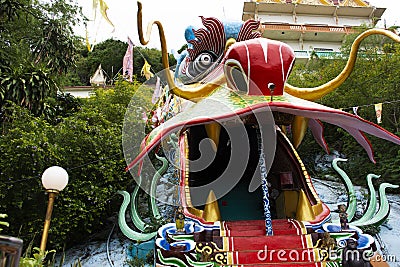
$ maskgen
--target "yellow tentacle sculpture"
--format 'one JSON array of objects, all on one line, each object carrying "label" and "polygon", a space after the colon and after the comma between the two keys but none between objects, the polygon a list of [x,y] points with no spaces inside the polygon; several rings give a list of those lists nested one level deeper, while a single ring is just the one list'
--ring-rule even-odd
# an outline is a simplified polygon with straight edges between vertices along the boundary
[{"label": "yellow tentacle sculpture", "polygon": [[[170,71],[165,71],[166,77],[169,88],[174,94],[180,97],[196,102],[202,98],[208,95],[222,84],[225,80],[224,75],[222,75],[216,79],[213,83],[200,84],[197,86],[183,87],[183,88],[176,85]],[[137,16],[138,26],[138,33],[140,41],[142,45],[147,45],[150,39],[151,31],[153,24],[157,25],[159,32],[162,54],[162,60],[164,69],[169,70],[169,64],[167,48],[165,36],[163,27],[160,21],[154,21],[149,23],[147,29],[146,36],[146,40],[143,35],[142,16],[142,5],[139,1],[137,2],[138,8]]]},{"label": "yellow tentacle sculpture", "polygon": [[352,71],[354,67],[357,56],[357,53],[361,42],[367,37],[371,35],[378,34],[384,35],[400,43],[400,37],[392,32],[386,30],[380,29],[370,29],[360,34],[355,40],[352,45],[350,53],[349,58],[345,67],[342,71],[337,77],[330,81],[324,84],[317,87],[311,88],[301,88],[293,86],[289,84],[285,84],[285,91],[291,95],[307,100],[311,100],[311,101],[319,99],[324,96],[331,92],[337,88],[348,78]]}]

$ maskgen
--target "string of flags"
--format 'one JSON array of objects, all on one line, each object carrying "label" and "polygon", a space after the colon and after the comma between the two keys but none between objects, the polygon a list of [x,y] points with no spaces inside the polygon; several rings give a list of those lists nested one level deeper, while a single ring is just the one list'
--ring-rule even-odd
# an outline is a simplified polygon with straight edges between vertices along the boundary
[{"label": "string of flags", "polygon": [[[141,70],[141,75],[146,77],[146,81],[155,76],[156,76],[156,81],[154,93],[152,99],[152,103],[155,104],[160,98],[162,94],[163,86],[165,86],[158,75],[151,72],[151,66],[147,61],[146,59],[140,51],[141,50],[137,50],[137,51],[144,60],[144,64]],[[130,82],[134,81],[133,80],[133,64],[134,66],[133,57],[134,57],[133,52],[134,44],[130,38],[128,36],[128,46],[125,55],[123,59],[123,77]]]},{"label": "string of flags", "polygon": [[374,106],[376,117],[377,123],[380,124],[382,123],[382,116],[383,104],[391,104],[400,102],[400,100],[396,100],[392,101],[387,101],[380,103],[374,104],[370,104],[357,106],[345,108],[340,108],[338,109],[342,111],[350,108],[357,117],[358,115],[359,108],[363,107],[367,107]]},{"label": "string of flags", "polygon": [[133,72],[133,51],[134,45],[130,38],[128,36],[128,46],[125,54],[123,58],[123,76],[131,82],[132,82]]},{"label": "string of flags", "polygon": [[85,39],[87,48],[89,52],[93,51],[94,46],[96,42],[96,38],[98,31],[100,27],[100,22],[102,21],[96,21],[97,16],[97,12],[99,12],[101,16],[105,21],[111,25],[113,29],[112,32],[116,31],[115,30],[115,26],[109,18],[107,12],[109,8],[105,0],[93,0],[92,5],[93,12],[92,27],[97,28],[94,34],[94,40],[90,42],[88,26],[86,23],[86,35]]}]

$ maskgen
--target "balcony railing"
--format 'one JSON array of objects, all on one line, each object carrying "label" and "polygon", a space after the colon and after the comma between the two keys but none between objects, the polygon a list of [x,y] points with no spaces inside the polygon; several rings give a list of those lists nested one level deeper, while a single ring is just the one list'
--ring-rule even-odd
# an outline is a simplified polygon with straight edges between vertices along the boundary
[{"label": "balcony railing", "polygon": [[297,59],[307,59],[305,60],[311,59],[312,55],[316,55],[318,58],[329,59],[339,58],[342,57],[342,53],[338,52],[326,51],[313,51],[299,50],[295,50],[295,55]]},{"label": "balcony railing", "polygon": [[356,31],[350,27],[331,26],[325,25],[314,25],[292,24],[271,24],[265,23],[267,24],[262,24],[260,27],[261,31],[269,30],[280,31],[288,31],[309,32],[318,32],[335,33],[348,34],[355,33]]}]

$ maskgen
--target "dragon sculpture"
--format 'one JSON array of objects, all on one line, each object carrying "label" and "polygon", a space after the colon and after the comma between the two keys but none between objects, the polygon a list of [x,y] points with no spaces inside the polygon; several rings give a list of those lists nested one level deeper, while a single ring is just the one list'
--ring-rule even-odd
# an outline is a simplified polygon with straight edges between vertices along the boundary
[{"label": "dragon sculpture", "polygon": [[[299,88],[286,83],[296,58],[294,52],[286,43],[263,38],[257,30],[260,22],[250,20],[243,23],[223,23],[217,19],[200,17],[205,28],[196,29],[189,27],[185,34],[189,47],[179,55],[174,75],[166,70],[165,75],[168,90],[176,98],[184,99],[191,104],[150,131],[143,141],[141,151],[127,166],[127,170],[131,170],[158,147],[167,137],[176,134],[180,160],[179,171],[179,204],[183,207],[186,218],[185,235],[177,233],[174,224],[166,223],[156,231],[140,218],[136,209],[131,207],[133,222],[138,231],[129,228],[125,220],[125,213],[129,203],[135,207],[141,179],[131,196],[126,192],[120,192],[124,198],[119,217],[119,222],[124,234],[135,240],[148,240],[156,236],[156,266],[211,266],[215,263],[225,266],[234,266],[244,264],[260,264],[260,257],[272,264],[282,264],[273,254],[262,254],[266,243],[270,249],[294,249],[300,253],[307,252],[308,257],[295,262],[304,266],[341,266],[339,262],[320,256],[323,238],[331,238],[321,232],[329,232],[336,241],[337,248],[343,250],[346,246],[346,240],[356,237],[357,250],[374,251],[374,238],[363,233],[357,226],[380,225],[390,212],[384,189],[398,187],[384,182],[379,188],[380,204],[378,213],[372,179],[378,177],[370,174],[367,178],[371,198],[363,217],[355,220],[356,204],[354,189],[350,179],[337,165],[337,160],[333,165],[343,178],[349,193],[348,213],[351,231],[344,232],[335,224],[330,224],[331,213],[328,207],[320,200],[309,175],[296,150],[303,138],[308,127],[318,143],[328,152],[328,147],[324,139],[322,122],[333,124],[347,130],[366,151],[371,161],[375,162],[371,145],[364,132],[400,145],[400,138],[377,125],[358,116],[312,102],[334,91],[348,78],[355,65],[358,49],[362,40],[371,35],[380,34],[400,42],[400,37],[386,30],[373,29],[363,32],[355,39],[346,65],[339,75],[329,82],[314,88]],[[229,170],[229,158],[237,156],[226,151],[234,147],[237,142],[247,142],[250,149],[245,158],[234,163],[246,162],[240,175],[231,171],[225,184],[234,191],[241,190],[239,185],[244,181],[252,193],[241,195],[234,215],[229,215],[227,206],[238,198],[223,199],[231,193],[218,191],[214,183]],[[164,69],[169,69],[167,48],[162,24],[158,21],[149,23],[145,38],[142,26],[142,5],[138,1],[138,33],[141,44],[147,45],[153,24],[157,26],[160,38]],[[208,138],[216,155],[211,165],[196,173],[192,163],[199,155],[197,147],[204,138]],[[151,204],[154,219],[159,220],[160,216],[154,199],[155,187],[161,174],[166,170],[167,162],[157,156],[164,163],[151,182],[152,191]],[[262,205],[261,217],[240,220],[236,219],[251,209],[255,198],[261,200],[253,205]],[[248,139],[239,141],[230,136],[230,131],[237,131],[237,124],[242,124]],[[280,129],[291,124],[293,144]],[[263,131],[265,124],[273,130],[274,135],[266,135]],[[273,154],[268,153],[270,144],[274,145]],[[196,187],[205,187],[205,192],[196,191]],[[204,203],[197,203],[200,198],[207,199]]]}]

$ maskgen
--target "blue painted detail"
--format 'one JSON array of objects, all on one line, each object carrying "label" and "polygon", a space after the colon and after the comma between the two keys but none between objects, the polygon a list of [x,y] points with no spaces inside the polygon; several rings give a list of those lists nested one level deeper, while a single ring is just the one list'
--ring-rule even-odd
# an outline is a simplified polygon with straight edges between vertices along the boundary
[{"label": "blue painted detail", "polygon": [[138,243],[134,243],[132,244],[132,248],[127,250],[127,253],[128,259],[131,259],[136,257],[140,259],[144,259],[145,260],[147,255],[155,248],[155,240],[153,239],[150,240],[145,242]]},{"label": "blue painted detail", "polygon": [[259,156],[260,154],[259,162],[261,178],[262,182],[263,202],[264,209],[265,223],[266,231],[266,235],[269,236],[273,235],[272,220],[270,209],[269,195],[268,191],[267,172],[267,170],[265,160],[265,156],[263,146],[263,141],[261,137],[261,134],[259,129],[257,129],[257,135],[259,150]]},{"label": "blue painted detail", "polygon": [[306,228],[310,228],[314,230],[316,230],[322,228],[324,224],[325,224],[331,221],[331,214],[329,214],[324,220],[318,223],[314,224],[312,224],[306,221],[303,221],[303,223]]},{"label": "blue painted detail", "polygon": [[[169,223],[165,225],[164,225],[158,230],[158,234],[160,237],[156,239],[156,246],[159,248],[166,250],[170,250],[172,248],[170,247],[184,246],[183,252],[191,251],[195,249],[196,244],[193,240],[187,239],[169,243],[167,240],[167,236],[176,235],[181,235],[177,233],[176,231],[176,227],[174,223]],[[192,222],[187,222],[186,224],[185,222],[185,227],[186,235],[182,235],[182,236],[189,236],[193,234],[195,232],[200,232],[204,230],[203,226],[196,225]]]},{"label": "blue painted detail", "polygon": [[187,57],[189,56],[189,54],[187,50],[182,51],[180,54],[179,53],[176,57],[177,63],[175,70],[175,75],[174,73],[175,78],[178,78],[179,74],[179,70],[181,66],[182,61]]},{"label": "blue painted detail", "polygon": [[189,41],[195,39],[195,36],[193,30],[197,30],[196,29],[195,27],[190,25],[191,26],[188,26],[185,30],[185,37],[186,41]]},{"label": "blue painted detail", "polygon": [[192,240],[187,240],[169,243],[168,242],[167,240],[161,238],[157,238],[156,243],[157,247],[162,249],[165,250],[171,250],[172,247],[181,247],[179,246],[185,247],[181,250],[179,251],[183,252],[186,252],[191,251],[195,249],[196,243]]},{"label": "blue painted detail", "polygon": [[[357,241],[358,243],[357,249],[367,249],[371,247],[371,246],[375,241],[373,237],[367,234],[364,234],[361,229],[355,226],[351,225],[349,225],[350,229],[346,231],[342,231],[341,228],[340,224],[328,223],[327,223],[323,225],[324,230],[327,232],[331,233],[331,235],[335,233],[344,233],[353,231],[357,232],[358,237],[359,237]],[[339,238],[338,241],[338,245],[343,247],[346,245],[346,241],[349,237],[345,237],[343,238]]]},{"label": "blue painted detail", "polygon": [[365,249],[370,247],[374,242],[374,238],[371,236],[367,234],[361,234],[360,236],[359,234],[358,245],[357,249]]},{"label": "blue painted detail", "polygon": [[[334,233],[342,232],[342,230],[340,224],[331,223],[327,223],[323,225],[323,229],[327,232]],[[354,231],[360,234],[362,234],[362,230],[359,228],[355,226],[351,225],[349,225],[349,230],[347,231]]]},{"label": "blue painted detail", "polygon": [[243,24],[243,22],[237,21],[231,21],[229,22],[224,22],[224,29],[226,37],[226,39],[232,38],[237,39],[238,35]]},{"label": "blue painted detail", "polygon": [[[196,225],[197,226],[201,227],[205,230],[219,230],[220,228],[220,222],[218,221],[213,224],[203,224],[200,220],[193,218],[189,217],[186,217],[185,220],[185,222],[190,223],[188,224],[192,223]],[[199,232],[201,231],[197,231],[195,232]]]}]

